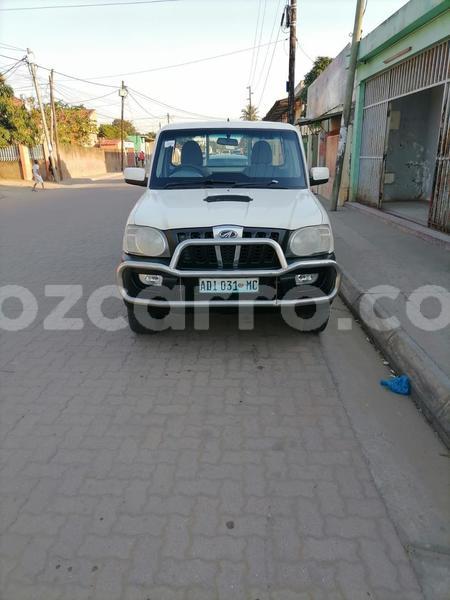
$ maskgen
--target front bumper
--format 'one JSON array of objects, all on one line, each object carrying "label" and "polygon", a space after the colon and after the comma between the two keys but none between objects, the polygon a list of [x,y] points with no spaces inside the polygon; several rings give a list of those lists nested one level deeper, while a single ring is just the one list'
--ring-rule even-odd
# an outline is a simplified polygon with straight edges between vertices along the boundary
[{"label": "front bumper", "polygon": [[[126,303],[138,305],[163,308],[172,307],[179,308],[208,307],[275,307],[326,304],[331,302],[338,293],[340,281],[340,268],[333,258],[325,258],[297,260],[288,264],[280,245],[272,240],[239,239],[239,244],[266,243],[273,246],[280,264],[280,268],[264,269],[241,269],[237,268],[230,270],[220,269],[206,270],[182,269],[176,268],[183,249],[189,245],[236,245],[236,240],[206,240],[184,241],[177,246],[169,264],[153,259],[125,260],[118,266],[116,275],[119,292]],[[261,283],[268,290],[267,297],[261,297],[259,293],[250,298],[229,294],[227,298],[212,295],[208,298],[197,293],[199,278],[251,278],[258,277]],[[157,286],[140,286],[136,276],[142,273],[161,275],[163,279],[164,292]],[[295,275],[312,271],[320,273],[317,285],[295,285]]]}]

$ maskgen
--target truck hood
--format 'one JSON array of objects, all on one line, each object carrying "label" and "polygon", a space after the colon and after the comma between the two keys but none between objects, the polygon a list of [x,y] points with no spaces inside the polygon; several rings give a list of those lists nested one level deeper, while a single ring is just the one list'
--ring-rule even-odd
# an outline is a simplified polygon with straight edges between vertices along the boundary
[{"label": "truck hood", "polygon": [[[147,190],[131,212],[128,223],[145,226],[150,226],[162,230],[201,227],[212,227],[218,225],[237,225],[245,227],[255,227],[293,230],[301,227],[328,223],[328,216],[309,189],[278,190],[274,189],[237,188],[229,189],[225,188],[209,189]],[[246,196],[252,199],[248,202],[236,201],[232,199],[213,202],[206,201],[208,196]]]}]

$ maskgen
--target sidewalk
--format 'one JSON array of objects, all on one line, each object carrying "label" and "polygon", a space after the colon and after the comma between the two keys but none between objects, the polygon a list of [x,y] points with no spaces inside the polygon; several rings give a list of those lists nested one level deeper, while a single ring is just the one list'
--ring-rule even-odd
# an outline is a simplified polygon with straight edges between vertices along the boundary
[{"label": "sidewalk", "polygon": [[[123,174],[120,172],[113,172],[109,173],[103,173],[95,176],[91,176],[84,178],[76,178],[64,179],[58,183],[51,181],[44,180],[45,187],[49,189],[58,189],[62,187],[72,186],[87,185],[97,181],[123,179]],[[34,183],[32,180],[15,179],[6,179],[0,178],[0,188],[31,188]]]},{"label": "sidewalk", "polygon": [[[448,293],[450,278],[450,253],[445,245],[426,240],[388,221],[351,206],[346,206],[330,214],[334,233],[337,259],[343,271],[341,296],[362,322],[369,334],[398,374],[406,374],[411,378],[414,399],[448,445],[450,440],[450,324],[435,331],[426,331],[406,310],[408,300],[414,313],[420,307],[426,327],[443,311],[448,323]],[[399,327],[386,331],[379,331],[370,326],[365,315],[361,311],[361,298],[368,292],[373,294],[372,288],[379,285],[391,286],[399,291],[397,299],[381,297],[376,301],[375,314],[382,318],[394,316],[399,320]],[[427,298],[420,305],[420,300],[409,296],[418,288],[429,285],[444,288],[437,295],[438,300]],[[327,209],[328,201],[319,197]]]}]

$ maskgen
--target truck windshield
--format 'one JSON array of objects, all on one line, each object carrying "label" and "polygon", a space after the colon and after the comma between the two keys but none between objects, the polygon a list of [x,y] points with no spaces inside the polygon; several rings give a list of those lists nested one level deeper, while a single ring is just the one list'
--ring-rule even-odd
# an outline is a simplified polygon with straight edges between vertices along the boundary
[{"label": "truck windshield", "polygon": [[191,129],[169,130],[160,135],[155,154],[150,181],[150,188],[156,189],[208,187],[238,187],[283,188],[306,188],[306,181],[303,160],[297,135],[294,131],[284,130],[231,128],[226,130],[210,129]]}]

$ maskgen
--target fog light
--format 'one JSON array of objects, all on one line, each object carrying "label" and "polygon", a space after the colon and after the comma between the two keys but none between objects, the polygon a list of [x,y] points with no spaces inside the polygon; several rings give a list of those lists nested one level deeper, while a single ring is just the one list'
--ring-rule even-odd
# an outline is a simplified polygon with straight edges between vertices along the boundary
[{"label": "fog light", "polygon": [[311,273],[307,274],[304,273],[295,275],[295,279],[296,285],[312,284],[316,282],[318,278],[318,274],[316,273]]},{"label": "fog light", "polygon": [[144,285],[153,286],[162,286],[163,281],[163,277],[159,275],[149,274],[139,274],[139,279]]}]

